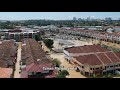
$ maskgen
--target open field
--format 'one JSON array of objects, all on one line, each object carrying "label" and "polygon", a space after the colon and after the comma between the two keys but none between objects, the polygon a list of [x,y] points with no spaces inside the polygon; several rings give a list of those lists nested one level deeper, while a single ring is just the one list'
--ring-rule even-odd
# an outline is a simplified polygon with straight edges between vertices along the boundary
[{"label": "open field", "polygon": [[[49,56],[54,59],[56,58],[61,61],[61,65],[65,67],[66,68],[74,67],[74,65],[70,64],[65,60],[64,55],[63,53],[55,53],[51,52]],[[68,70],[68,71],[70,75],[66,77],[69,78],[87,78],[81,74],[79,73],[81,72],[77,72],[74,70]],[[65,40],[72,43],[75,43],[73,44],[77,46],[88,45],[92,45],[92,43],[84,42],[86,41],[74,40]],[[62,46],[60,46],[58,40],[54,40],[54,42],[53,46],[58,49],[58,48],[62,48]],[[48,47],[44,47],[46,48]],[[46,50],[47,49],[45,49],[45,50]]]},{"label": "open field", "polygon": [[89,42],[77,40],[66,40],[72,43],[74,43],[75,46],[79,46],[88,45],[92,45],[92,42]]},{"label": "open field", "polygon": [[[65,67],[63,68],[70,68],[75,66],[73,65],[68,63],[64,58],[64,54],[62,53],[51,53],[50,57],[54,59],[56,58],[61,61],[61,65]],[[87,78],[79,73],[81,72],[76,72],[75,70],[68,70],[68,71],[70,75],[66,77],[69,78]]]}]

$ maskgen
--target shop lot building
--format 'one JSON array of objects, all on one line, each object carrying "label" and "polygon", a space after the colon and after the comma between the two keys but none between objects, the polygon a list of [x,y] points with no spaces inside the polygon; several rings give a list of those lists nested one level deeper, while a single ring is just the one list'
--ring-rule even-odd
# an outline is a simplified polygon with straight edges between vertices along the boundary
[{"label": "shop lot building", "polygon": [[17,30],[9,30],[0,32],[0,39],[3,40],[8,40],[13,39],[17,41],[18,42],[25,38],[28,38],[35,39],[35,35],[39,35],[43,32],[42,31],[31,29],[22,29],[24,30],[17,29],[19,30],[15,29]]},{"label": "shop lot building", "polygon": [[81,46],[73,47],[65,48],[64,51],[65,59],[69,62],[75,65],[80,72],[85,75],[92,76],[90,75],[96,74],[101,75],[107,73],[113,73],[117,70],[120,70],[120,53],[116,53],[110,50],[108,50],[105,48],[99,45],[84,45],[86,46]]}]

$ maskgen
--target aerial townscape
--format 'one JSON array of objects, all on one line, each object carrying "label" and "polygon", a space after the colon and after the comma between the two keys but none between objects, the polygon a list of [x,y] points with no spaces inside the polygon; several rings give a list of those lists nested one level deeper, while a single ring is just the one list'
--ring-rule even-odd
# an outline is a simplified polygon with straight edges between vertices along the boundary
[{"label": "aerial townscape", "polygon": [[[78,16],[73,16],[70,20],[69,18],[61,19],[44,18],[44,19],[34,18],[34,14],[32,18],[25,17],[16,19],[8,19],[14,17],[4,18],[0,20],[0,78],[119,78],[120,76],[120,21],[119,17],[115,18],[111,16],[109,18],[108,14],[112,14],[114,16],[114,12],[109,12],[106,17],[104,14],[108,12],[101,12],[101,17],[103,13],[103,18],[98,18],[94,16],[89,16],[85,18],[78,18],[82,15],[82,11]],[[29,15],[31,14],[24,14],[28,12],[19,13],[17,11],[15,15]],[[49,15],[55,14],[52,11]],[[39,14],[43,15],[44,11]],[[12,15],[13,12],[9,13]],[[92,13],[91,11],[87,13]],[[33,13],[35,12],[30,12]]]}]

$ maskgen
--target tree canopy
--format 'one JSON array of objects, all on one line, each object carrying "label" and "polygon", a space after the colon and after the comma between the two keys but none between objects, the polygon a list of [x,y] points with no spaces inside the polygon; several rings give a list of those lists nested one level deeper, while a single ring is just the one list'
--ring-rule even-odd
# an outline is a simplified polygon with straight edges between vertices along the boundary
[{"label": "tree canopy", "polygon": [[57,78],[66,78],[66,76],[70,74],[69,73],[67,70],[64,70],[60,72],[59,73],[57,76]]},{"label": "tree canopy", "polygon": [[12,28],[17,25],[26,26],[30,25],[43,26],[51,25],[55,25],[59,27],[68,26],[66,27],[70,27],[85,26],[107,26],[105,25],[111,26],[109,25],[116,26],[120,26],[120,21],[118,20],[107,21],[103,20],[102,21],[96,20],[91,21],[81,20],[75,20],[77,21],[71,20],[21,20],[19,21],[12,21],[0,22],[0,28]]},{"label": "tree canopy", "polygon": [[39,35],[35,35],[35,40],[38,41],[42,40],[41,36]]},{"label": "tree canopy", "polygon": [[52,48],[53,44],[54,44],[53,40],[49,39],[47,39],[43,40],[43,41],[48,48]]},{"label": "tree canopy", "polygon": [[59,67],[61,63],[58,59],[55,59],[51,62],[57,67]]}]

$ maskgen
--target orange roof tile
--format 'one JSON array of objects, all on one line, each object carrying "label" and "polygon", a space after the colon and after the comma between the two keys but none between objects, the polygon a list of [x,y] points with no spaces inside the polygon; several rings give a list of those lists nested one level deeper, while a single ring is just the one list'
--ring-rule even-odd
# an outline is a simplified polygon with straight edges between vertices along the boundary
[{"label": "orange roof tile", "polygon": [[12,74],[12,68],[0,68],[0,78],[10,78],[11,74]]}]

